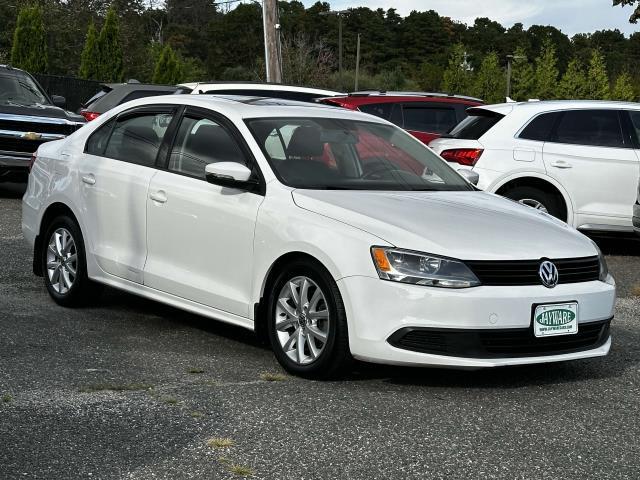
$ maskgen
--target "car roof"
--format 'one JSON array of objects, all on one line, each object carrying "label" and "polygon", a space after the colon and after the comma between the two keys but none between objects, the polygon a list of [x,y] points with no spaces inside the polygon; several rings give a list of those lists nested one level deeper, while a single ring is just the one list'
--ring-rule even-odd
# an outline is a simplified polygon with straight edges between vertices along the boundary
[{"label": "car roof", "polygon": [[499,104],[478,106],[470,110],[470,114],[475,110],[488,110],[505,115],[513,111],[527,111],[533,114],[542,112],[563,110],[576,109],[640,109],[640,103],[632,102],[595,100],[551,100],[543,101],[531,100],[527,102],[515,102]]},{"label": "car roof", "polygon": [[454,103],[468,105],[484,105],[484,102],[478,98],[460,95],[456,95],[438,92],[410,92],[388,91],[361,91],[350,93],[347,95],[330,97],[322,100],[343,105],[350,105],[357,106],[377,103],[396,103],[400,102],[404,103],[421,102],[435,102]]},{"label": "car roof", "polygon": [[193,90],[199,89],[216,90],[227,90],[242,89],[261,90],[274,91],[283,90],[327,96],[345,95],[344,93],[323,89],[275,83],[257,82],[236,82],[214,81],[204,82],[185,83],[178,85]]},{"label": "car roof", "polygon": [[377,123],[391,124],[385,120],[374,116],[359,112],[327,105],[264,97],[236,96],[227,95],[221,96],[195,95],[172,95],[148,97],[131,101],[117,107],[113,112],[119,112],[137,106],[164,104],[188,105],[213,110],[227,117],[239,119],[283,117],[314,117],[337,118],[360,120]]}]

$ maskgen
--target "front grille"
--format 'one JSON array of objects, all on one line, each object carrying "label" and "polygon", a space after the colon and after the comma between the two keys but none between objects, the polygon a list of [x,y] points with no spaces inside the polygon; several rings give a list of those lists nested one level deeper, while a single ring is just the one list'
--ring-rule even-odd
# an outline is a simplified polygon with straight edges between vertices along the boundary
[{"label": "front grille", "polygon": [[14,152],[31,153],[35,152],[40,145],[45,142],[42,140],[30,140],[15,138],[8,138],[0,136],[0,152]]},{"label": "front grille", "polygon": [[406,327],[396,331],[387,341],[394,347],[417,352],[468,358],[507,358],[552,355],[576,352],[596,348],[604,344],[609,336],[610,320],[580,324],[576,334],[537,338],[533,333],[532,328],[512,329],[471,330],[449,329],[417,328]]},{"label": "front grille", "polygon": [[0,130],[43,133],[69,135],[79,128],[79,125],[60,123],[46,123],[0,119]]},{"label": "front grille", "polygon": [[[509,286],[538,285],[542,284],[538,271],[543,260],[522,260],[518,261],[464,261],[478,278],[483,285],[496,286]],[[559,274],[558,279],[558,284],[576,283],[594,281],[599,279],[600,268],[598,256],[589,257],[549,260],[556,265]]]}]

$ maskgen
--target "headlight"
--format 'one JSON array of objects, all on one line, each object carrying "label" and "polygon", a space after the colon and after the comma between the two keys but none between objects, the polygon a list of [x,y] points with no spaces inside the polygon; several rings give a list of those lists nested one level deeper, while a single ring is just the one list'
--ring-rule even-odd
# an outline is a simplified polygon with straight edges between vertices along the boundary
[{"label": "headlight", "polygon": [[446,288],[466,288],[480,285],[479,281],[472,271],[461,261],[445,258],[423,253],[393,248],[372,247],[371,252],[378,274],[381,279],[413,284]]},{"label": "headlight", "polygon": [[600,281],[606,282],[607,278],[609,274],[608,267],[604,256],[598,245],[592,239],[592,242],[597,251],[599,262],[600,271],[599,276]]}]

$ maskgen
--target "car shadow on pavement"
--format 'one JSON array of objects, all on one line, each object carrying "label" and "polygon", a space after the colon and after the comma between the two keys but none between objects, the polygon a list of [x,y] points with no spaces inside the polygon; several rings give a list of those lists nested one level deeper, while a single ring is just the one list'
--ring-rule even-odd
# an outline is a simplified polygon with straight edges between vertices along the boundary
[{"label": "car shadow on pavement", "polygon": [[0,183],[0,198],[6,198],[15,199],[22,198],[26,190],[27,185],[22,183],[18,184],[14,183]]},{"label": "car shadow on pavement", "polygon": [[605,255],[622,256],[640,256],[640,237],[634,234],[616,235],[597,235],[589,235],[598,245]]}]

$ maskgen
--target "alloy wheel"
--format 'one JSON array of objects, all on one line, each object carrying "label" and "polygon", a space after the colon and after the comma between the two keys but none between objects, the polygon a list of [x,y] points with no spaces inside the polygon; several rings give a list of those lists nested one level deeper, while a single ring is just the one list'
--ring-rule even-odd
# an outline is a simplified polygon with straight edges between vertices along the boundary
[{"label": "alloy wheel", "polygon": [[543,203],[539,201],[534,199],[530,199],[526,198],[527,199],[520,199],[518,202],[522,204],[541,211],[545,213],[548,213],[548,209],[546,207]]},{"label": "alloy wheel", "polygon": [[297,276],[286,282],[279,293],[275,314],[275,329],[280,346],[285,354],[294,362],[299,365],[307,365],[317,360],[326,346],[330,328],[330,317],[326,298],[320,287],[311,279],[305,276]]},{"label": "alloy wheel", "polygon": [[58,228],[52,234],[48,243],[46,259],[46,268],[49,281],[54,291],[61,295],[67,294],[72,287],[76,279],[77,271],[77,251],[75,241],[70,232],[65,228]]}]

